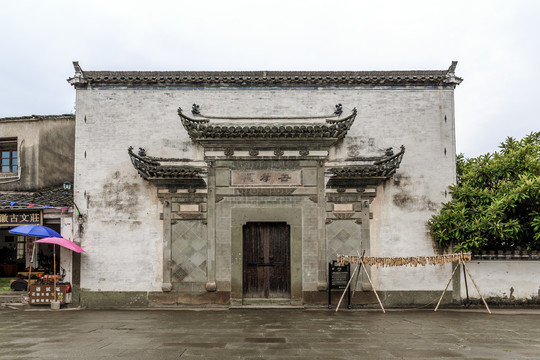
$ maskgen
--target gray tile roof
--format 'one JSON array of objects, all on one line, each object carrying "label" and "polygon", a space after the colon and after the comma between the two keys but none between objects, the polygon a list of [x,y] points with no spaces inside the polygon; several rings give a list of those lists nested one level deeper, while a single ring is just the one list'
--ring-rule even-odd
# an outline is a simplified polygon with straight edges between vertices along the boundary
[{"label": "gray tile roof", "polygon": [[405,147],[401,146],[400,150],[397,154],[389,153],[378,160],[374,161],[370,164],[365,165],[347,166],[339,168],[331,168],[327,171],[332,175],[327,184],[327,188],[361,188],[362,185],[370,183],[375,185],[389,178],[395,174],[400,165],[405,152]]},{"label": "gray tile roof", "polygon": [[[61,208],[69,208],[73,202],[73,195],[71,192],[66,195],[62,186],[57,186],[32,192],[24,191],[0,191],[0,210],[16,210],[43,209],[45,206]],[[29,207],[28,204],[35,204],[35,207]],[[17,202],[12,207],[10,202]]]},{"label": "gray tile roof", "polygon": [[72,114],[63,114],[61,115],[35,115],[16,117],[8,117],[0,118],[0,122],[23,121],[30,121],[47,120],[52,119],[50,120],[65,119],[70,119],[74,120],[76,115]]},{"label": "gray tile roof", "polygon": [[200,178],[200,175],[204,173],[204,169],[191,166],[162,165],[162,162],[173,161],[176,159],[169,159],[157,158],[144,155],[138,155],[133,152],[133,147],[128,147],[128,153],[132,163],[142,177],[146,179],[155,178]]},{"label": "gray tile roof", "polygon": [[457,62],[453,62],[448,70],[381,71],[83,71],[77,62],[74,62],[75,76],[67,80],[76,87],[121,85],[126,86],[235,86],[242,87],[262,86],[355,86],[359,85],[382,86],[455,86],[463,80],[455,76],[454,72]]}]

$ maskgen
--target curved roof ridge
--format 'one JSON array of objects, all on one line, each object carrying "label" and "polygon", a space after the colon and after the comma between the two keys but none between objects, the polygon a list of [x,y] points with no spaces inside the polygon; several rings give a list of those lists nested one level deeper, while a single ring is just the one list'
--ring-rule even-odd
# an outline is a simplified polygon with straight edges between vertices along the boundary
[{"label": "curved roof ridge", "polygon": [[63,119],[70,118],[74,119],[75,118],[75,114],[63,114],[59,115],[31,115],[27,116],[11,117],[6,117],[0,118],[0,121],[4,121],[31,120],[37,120],[58,119]]},{"label": "curved roof ridge", "polygon": [[454,72],[457,62],[453,62],[447,70],[420,70],[336,71],[229,71],[83,71],[78,62],[74,62],[75,75],[67,80],[76,87],[83,87],[88,85],[105,86],[123,85],[134,86],[143,85],[164,86],[224,86],[313,86],[317,85],[338,86],[373,85],[391,86],[395,85],[438,86],[455,86],[463,80],[455,76]]},{"label": "curved roof ridge", "polygon": [[406,75],[433,75],[446,74],[448,70],[381,70],[359,71],[107,71],[93,70],[84,72],[85,75],[91,77],[112,75],[121,76],[140,76],[155,75],[186,76],[257,76],[265,77],[282,76],[346,76],[383,75],[401,74]]}]

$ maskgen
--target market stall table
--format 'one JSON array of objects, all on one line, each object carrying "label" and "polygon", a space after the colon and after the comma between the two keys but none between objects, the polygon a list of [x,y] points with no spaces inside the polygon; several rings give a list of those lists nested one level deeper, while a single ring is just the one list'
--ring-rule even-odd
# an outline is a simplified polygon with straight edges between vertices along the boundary
[{"label": "market stall table", "polygon": [[31,273],[28,271],[21,271],[23,272],[18,272],[17,274],[27,278],[31,275],[29,274],[31,274],[33,278],[34,276],[37,278],[41,277],[45,272],[43,271],[32,271]]},{"label": "market stall table", "polygon": [[[50,284],[30,284],[29,301],[30,305],[50,305],[52,300],[54,302],[54,285]],[[71,303],[71,285],[67,284],[56,284],[56,294],[58,301],[62,304]]]}]

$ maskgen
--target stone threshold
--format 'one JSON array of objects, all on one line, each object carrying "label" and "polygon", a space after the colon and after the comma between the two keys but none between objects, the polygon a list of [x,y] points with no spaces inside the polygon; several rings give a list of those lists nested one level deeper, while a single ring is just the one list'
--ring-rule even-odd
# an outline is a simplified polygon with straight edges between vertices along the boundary
[{"label": "stone threshold", "polygon": [[237,309],[235,308],[244,309],[301,309],[305,308],[301,302],[291,301],[291,298],[246,298],[242,300],[242,304],[235,305],[231,305],[228,309]]},{"label": "stone threshold", "polygon": [[229,306],[230,311],[231,310],[236,310],[240,309],[243,310],[250,309],[254,310],[273,309],[295,309],[300,310],[305,309],[304,305],[289,305],[291,304],[285,305],[258,305],[254,304],[252,305],[233,305]]}]

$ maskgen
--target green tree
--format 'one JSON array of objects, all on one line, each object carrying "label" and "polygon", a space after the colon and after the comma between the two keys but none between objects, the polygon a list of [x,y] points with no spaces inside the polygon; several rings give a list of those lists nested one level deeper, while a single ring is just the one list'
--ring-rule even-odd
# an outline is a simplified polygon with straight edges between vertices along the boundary
[{"label": "green tree", "polygon": [[453,244],[455,251],[468,251],[484,249],[493,250],[513,250],[519,247],[525,250],[540,250],[540,132],[534,132],[518,141],[509,137],[500,146],[500,151],[468,159],[461,154],[457,157],[457,184],[450,186],[451,201],[443,204],[441,212],[431,218],[428,222],[432,236],[443,248]]}]

